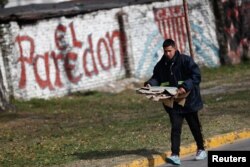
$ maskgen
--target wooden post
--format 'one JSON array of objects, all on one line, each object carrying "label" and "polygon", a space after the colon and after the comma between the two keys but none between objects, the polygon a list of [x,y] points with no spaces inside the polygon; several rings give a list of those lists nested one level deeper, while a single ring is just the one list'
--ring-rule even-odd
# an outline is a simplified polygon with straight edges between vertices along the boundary
[{"label": "wooden post", "polygon": [[[7,83],[5,83],[5,79],[3,74],[5,73],[4,57],[4,53],[6,53],[6,47],[8,47],[9,46],[2,44],[4,43],[3,40],[1,40],[0,43],[1,48],[0,49],[0,112],[4,111],[13,110],[15,109],[13,105],[10,104],[10,99],[9,92],[8,92],[6,87],[7,85]],[[4,34],[3,30],[4,26],[2,25],[0,25],[0,39],[3,39]]]},{"label": "wooden post", "polygon": [[3,82],[3,78],[2,73],[0,68],[0,112],[3,111],[5,111],[11,109],[11,106],[9,101],[9,97],[6,91],[5,86]]},{"label": "wooden post", "polygon": [[185,20],[187,33],[189,46],[190,52],[191,57],[194,58],[194,54],[192,44],[192,39],[190,29],[188,14],[188,8],[186,0],[183,0],[183,4],[184,10]]},{"label": "wooden post", "polygon": [[131,76],[131,71],[129,58],[128,53],[128,44],[127,37],[125,29],[126,29],[125,24],[125,18],[128,16],[124,13],[122,12],[118,12],[120,13],[117,13],[117,17],[119,26],[120,36],[121,47],[123,56],[121,57],[123,57],[123,61],[125,69],[125,74],[127,78],[130,78]]}]

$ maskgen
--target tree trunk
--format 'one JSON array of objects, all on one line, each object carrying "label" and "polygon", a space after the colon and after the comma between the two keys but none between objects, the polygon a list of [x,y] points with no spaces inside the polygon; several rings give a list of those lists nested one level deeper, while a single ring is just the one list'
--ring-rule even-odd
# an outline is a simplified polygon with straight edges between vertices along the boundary
[{"label": "tree trunk", "polygon": [[9,110],[13,107],[12,106],[10,103],[8,94],[5,87],[2,73],[1,68],[0,69],[0,112],[4,111]]}]

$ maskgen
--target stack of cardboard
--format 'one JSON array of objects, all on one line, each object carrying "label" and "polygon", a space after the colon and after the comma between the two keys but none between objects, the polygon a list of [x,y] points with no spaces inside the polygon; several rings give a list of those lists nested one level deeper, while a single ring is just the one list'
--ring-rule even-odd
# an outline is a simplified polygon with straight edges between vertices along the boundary
[{"label": "stack of cardboard", "polygon": [[177,89],[179,88],[173,87],[167,87],[154,86],[150,87],[143,87],[136,90],[137,93],[141,94],[146,95],[147,98],[154,101],[158,101],[162,102],[167,106],[173,108],[174,101],[175,103],[176,101],[179,105],[183,106],[185,105],[186,97],[187,97],[189,93],[187,93],[180,95],[177,93]]}]

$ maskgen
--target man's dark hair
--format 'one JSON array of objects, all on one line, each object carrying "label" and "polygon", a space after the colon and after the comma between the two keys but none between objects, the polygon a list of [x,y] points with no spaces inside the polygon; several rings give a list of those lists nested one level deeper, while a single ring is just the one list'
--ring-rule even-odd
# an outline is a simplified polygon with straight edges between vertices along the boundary
[{"label": "man's dark hair", "polygon": [[170,46],[175,47],[175,41],[171,39],[166,39],[163,43],[163,48]]}]

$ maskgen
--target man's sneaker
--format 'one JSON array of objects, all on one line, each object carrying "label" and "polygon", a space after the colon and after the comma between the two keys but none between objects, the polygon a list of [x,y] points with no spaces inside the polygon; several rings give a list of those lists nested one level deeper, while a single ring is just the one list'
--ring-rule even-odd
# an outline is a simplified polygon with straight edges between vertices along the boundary
[{"label": "man's sneaker", "polygon": [[166,158],[166,162],[176,165],[180,165],[181,164],[179,156],[175,155],[173,155],[171,156]]},{"label": "man's sneaker", "polygon": [[197,160],[202,160],[206,158],[207,156],[207,154],[205,150],[198,150],[195,158]]}]

